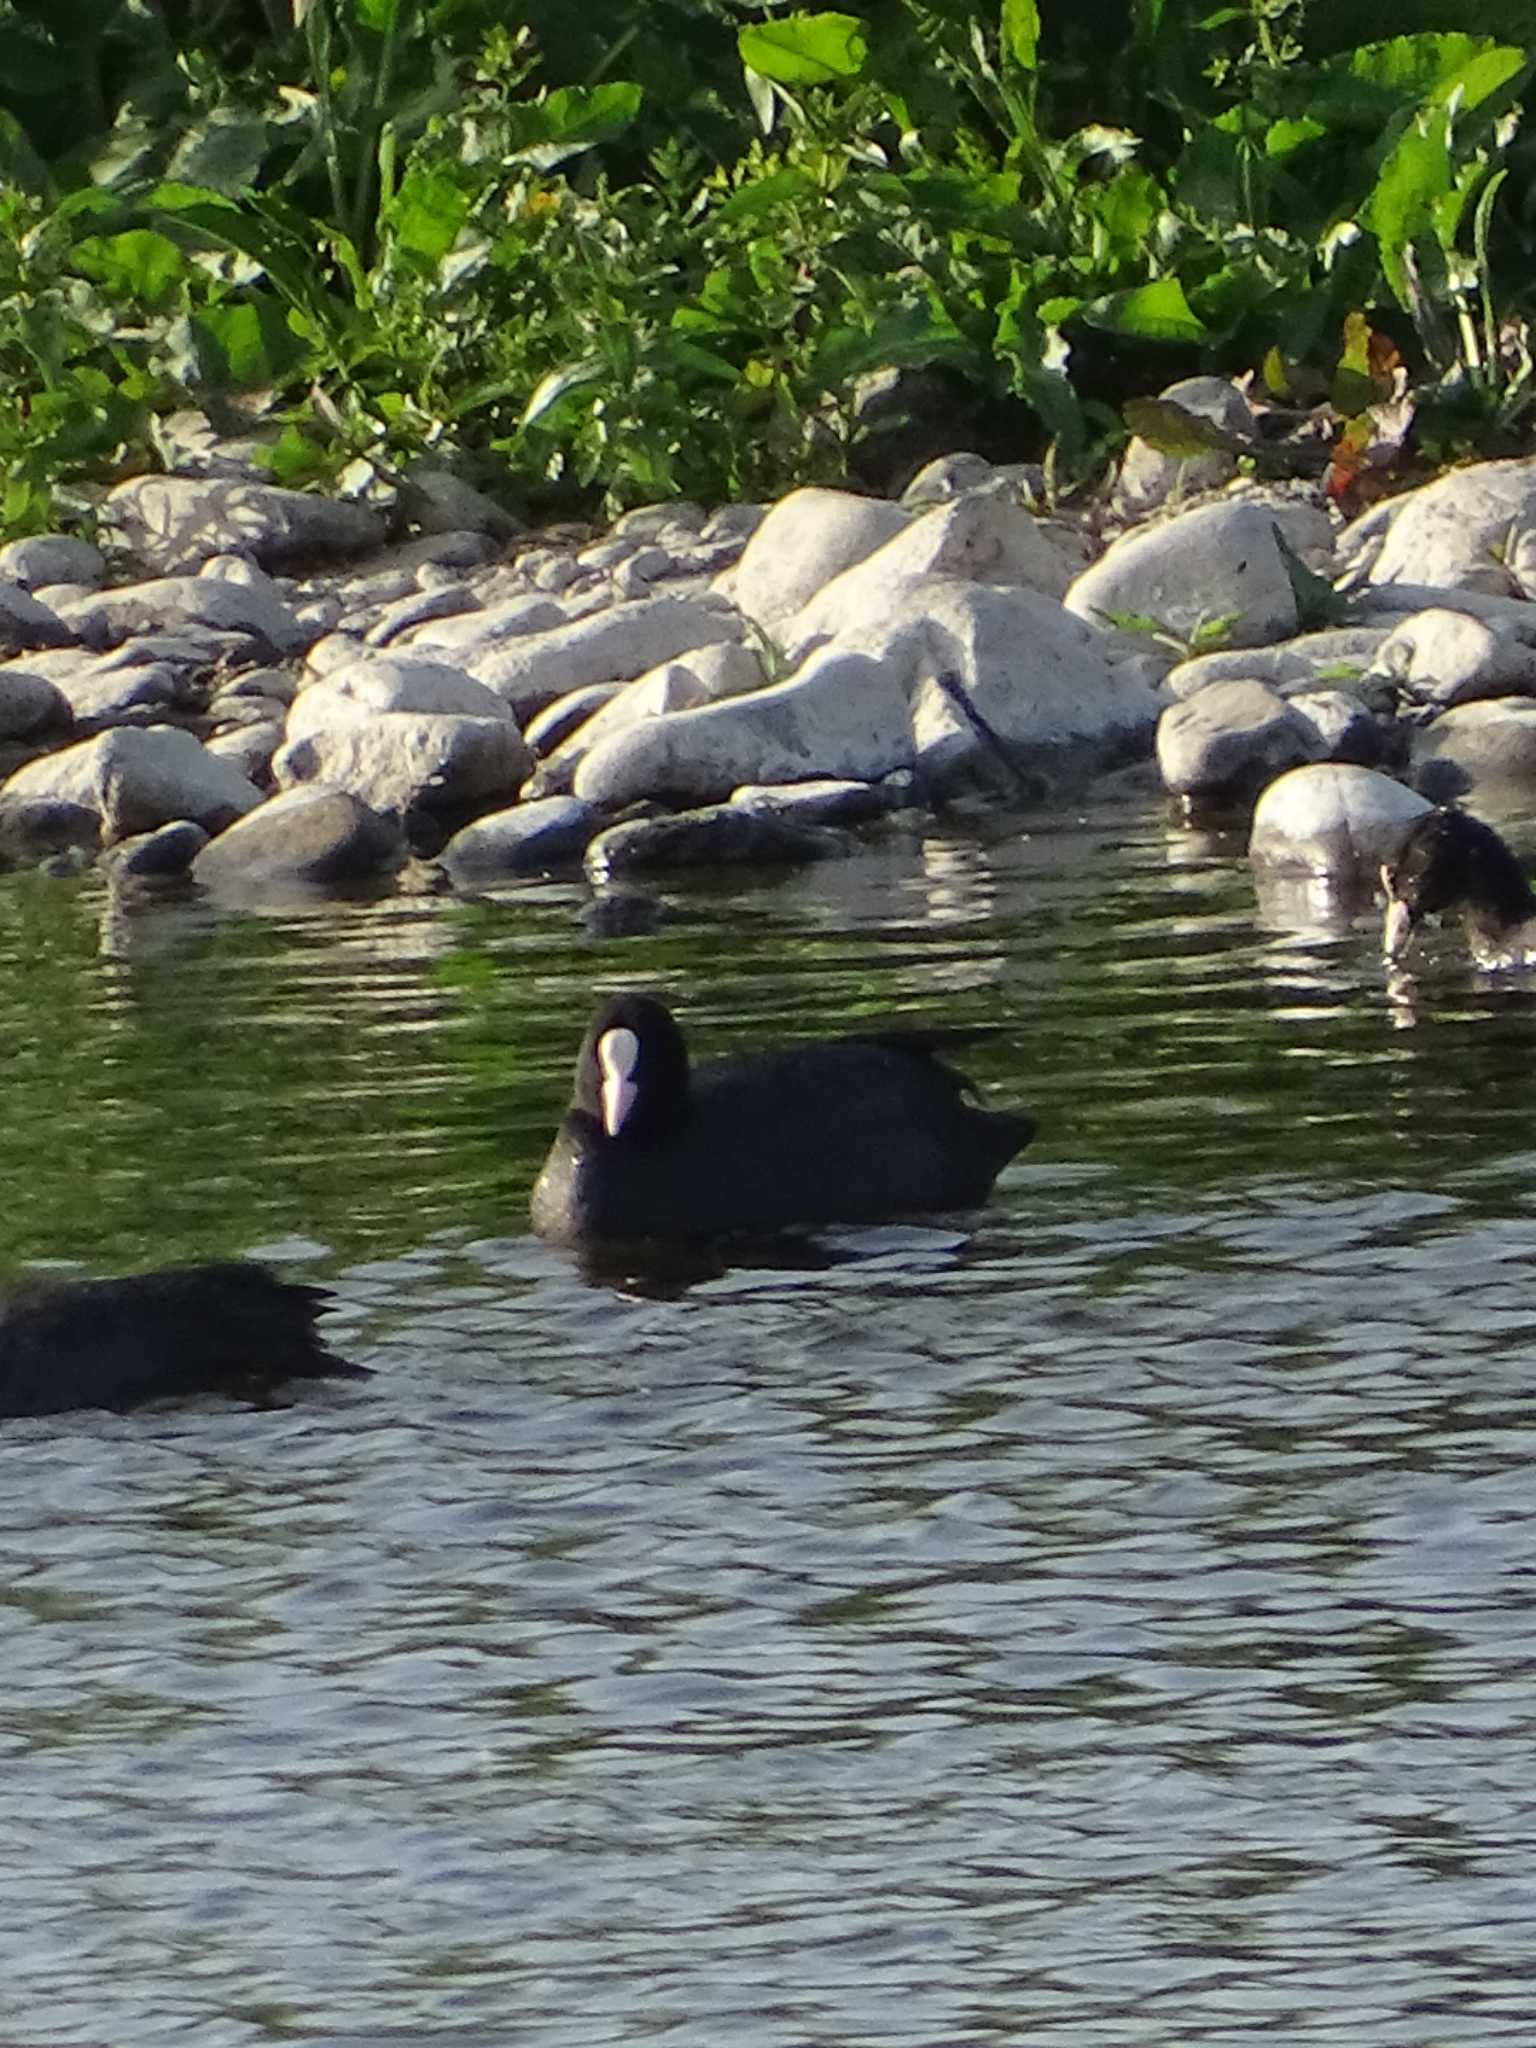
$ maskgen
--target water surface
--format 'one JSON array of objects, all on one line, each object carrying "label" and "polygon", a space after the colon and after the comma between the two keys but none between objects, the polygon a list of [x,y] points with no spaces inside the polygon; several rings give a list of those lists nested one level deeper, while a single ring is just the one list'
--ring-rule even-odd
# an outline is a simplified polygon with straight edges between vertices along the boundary
[{"label": "water surface", "polygon": [[[1536,1486],[1532,1486],[1533,1000],[1477,980],[1446,943],[1389,987],[1370,927],[1299,926],[1262,907],[1233,848],[1171,830],[1160,808],[1131,804],[1029,822],[1027,834],[914,840],[833,868],[668,893],[673,918],[650,938],[595,941],[574,922],[580,890],[552,883],[469,907],[434,898],[240,918],[31,877],[0,878],[0,1271],[57,1259],[99,1270],[258,1249],[338,1289],[335,1341],[380,1374],[263,1415],[221,1404],[3,1425],[0,1524],[6,1682],[0,1701],[0,2031],[11,2042],[226,2045],[406,2037],[566,2048],[1004,2043],[1085,2048],[1299,2041],[1444,2048],[1530,2040],[1536,1914]],[[704,1051],[898,1015],[993,1026],[969,1061],[991,1097],[1030,1105],[1042,1130],[982,1218],[849,1235],[823,1271],[737,1270],[669,1299],[595,1288],[523,1232],[522,1211],[593,991],[633,982],[672,991]]]}]

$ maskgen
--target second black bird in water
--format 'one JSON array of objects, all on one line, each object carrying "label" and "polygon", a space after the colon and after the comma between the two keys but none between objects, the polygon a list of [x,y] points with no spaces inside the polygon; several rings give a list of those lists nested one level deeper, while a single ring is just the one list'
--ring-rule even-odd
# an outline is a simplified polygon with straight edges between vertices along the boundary
[{"label": "second black bird in water", "polygon": [[1452,911],[1458,912],[1473,958],[1483,967],[1494,969],[1536,966],[1536,896],[1516,856],[1494,829],[1454,806],[1429,811],[1412,825],[1394,859],[1382,867],[1382,882],[1388,899],[1382,945],[1389,959],[1401,958],[1417,925],[1427,916]]},{"label": "second black bird in water", "polygon": [[806,1042],[691,1066],[682,1032],[667,1006],[655,997],[625,992],[601,1003],[578,1055],[573,1098],[532,1194],[533,1228],[548,1239],[576,1245],[642,1241],[695,1242],[735,1235],[767,1235],[795,1226],[875,1222],[906,1213],[973,1207],[985,1200],[1000,1170],[1034,1135],[1030,1117],[985,1109],[970,1099],[970,1084],[936,1055],[981,1034],[958,1031],[897,1030]]},{"label": "second black bird in water", "polygon": [[368,1368],[349,1363],[328,1350],[316,1326],[327,1297],[323,1289],[284,1280],[255,1263],[232,1261],[153,1271],[123,1278],[35,1282],[0,1295],[0,1417],[37,1416],[81,1408],[126,1409],[150,1400],[215,1391],[270,1406],[276,1386],[288,1380],[371,1376]]}]

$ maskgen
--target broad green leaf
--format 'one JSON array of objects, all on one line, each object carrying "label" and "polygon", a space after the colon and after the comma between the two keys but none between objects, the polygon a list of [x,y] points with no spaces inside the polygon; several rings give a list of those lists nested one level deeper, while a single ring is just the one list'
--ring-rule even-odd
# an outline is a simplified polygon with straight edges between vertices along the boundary
[{"label": "broad green leaf", "polygon": [[1001,36],[1005,59],[1024,71],[1034,71],[1041,25],[1037,0],[1002,0],[1001,17]]},{"label": "broad green leaf", "polygon": [[1326,135],[1328,131],[1325,124],[1307,117],[1295,119],[1280,119],[1271,124],[1264,137],[1265,154],[1272,158],[1282,158],[1288,156],[1307,142]]},{"label": "broad green leaf", "polygon": [[1391,89],[1402,98],[1418,101],[1430,98],[1442,104],[1458,91],[1463,105],[1470,108],[1517,75],[1529,60],[1522,50],[1467,33],[1406,35],[1351,51],[1344,63],[1351,77]]},{"label": "broad green leaf", "polygon": [[711,217],[716,224],[734,224],[815,195],[816,189],[811,179],[799,168],[788,168],[769,174],[740,189],[715,210]]},{"label": "broad green leaf", "polygon": [[550,168],[586,150],[612,140],[628,129],[642,105],[643,91],[637,83],[616,81],[592,87],[565,87],[542,95],[535,101],[513,105],[506,112],[510,159],[529,163],[540,170]]},{"label": "broad green leaf", "polygon": [[379,34],[386,34],[393,25],[400,9],[400,0],[353,0],[353,10],[358,21],[365,27]]},{"label": "broad green leaf", "polygon": [[818,85],[859,76],[868,53],[863,24],[855,15],[827,12],[795,15],[739,29],[737,39],[739,56],[744,67],[775,83],[788,86]]},{"label": "broad green leaf", "polygon": [[8,109],[0,107],[0,181],[14,185],[36,195],[47,194],[51,181],[46,165],[33,147],[24,128]]},{"label": "broad green leaf", "polygon": [[1434,204],[1451,194],[1453,181],[1448,140],[1449,116],[1443,109],[1419,119],[1403,132],[1383,163],[1377,182],[1363,209],[1363,219],[1377,238],[1383,272],[1400,303],[1411,308],[1412,298],[1404,252],[1417,236],[1432,225]]},{"label": "broad green leaf", "polygon": [[396,246],[433,266],[453,247],[470,211],[469,199],[452,177],[443,172],[421,170],[409,172],[389,209],[386,222]]},{"label": "broad green leaf", "polygon": [[1194,413],[1172,399],[1155,397],[1129,400],[1123,407],[1123,420],[1132,433],[1163,454],[1188,460],[1214,450],[1237,453],[1248,453],[1252,443],[1201,414]]},{"label": "broad green leaf", "polygon": [[73,268],[104,286],[109,292],[154,308],[165,301],[187,272],[187,260],[182,250],[170,238],[151,229],[133,229],[111,236],[88,236],[75,244],[69,257]]},{"label": "broad green leaf", "polygon": [[205,308],[192,316],[192,326],[204,358],[204,373],[211,381],[248,390],[280,384],[300,366],[308,351],[289,325],[282,305],[272,296],[259,293],[240,303]]},{"label": "broad green leaf", "polygon": [[1112,293],[1093,300],[1083,308],[1081,316],[1088,325],[1102,330],[1154,340],[1198,341],[1206,338],[1208,330],[1191,309],[1178,278],[1167,277],[1128,290]]}]

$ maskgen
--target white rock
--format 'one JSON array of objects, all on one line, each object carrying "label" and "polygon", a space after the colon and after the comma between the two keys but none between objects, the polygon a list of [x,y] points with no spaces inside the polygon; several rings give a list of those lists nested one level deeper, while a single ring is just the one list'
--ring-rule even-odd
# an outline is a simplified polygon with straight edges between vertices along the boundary
[{"label": "white rock", "polygon": [[739,616],[718,601],[659,596],[621,604],[482,651],[475,646],[460,654],[466,670],[504,696],[520,719],[568,691],[595,682],[633,680],[658,665],[711,643],[742,639],[746,627]]},{"label": "white rock", "polygon": [[237,769],[211,755],[191,734],[171,727],[115,729],[33,762],[16,771],[2,787],[5,797],[47,796],[94,810],[102,821],[103,839],[112,840],[152,830],[175,819],[191,819],[215,833],[260,802],[259,793]]},{"label": "white rock", "polygon": [[437,662],[377,656],[339,666],[298,693],[287,715],[287,737],[295,740],[326,729],[367,722],[381,713],[408,712],[464,715],[512,723],[511,709],[501,697],[454,666]]},{"label": "white rock", "polygon": [[578,863],[602,819],[595,807],[573,798],[560,796],[519,804],[481,817],[454,834],[438,858],[457,886],[475,886],[529,874],[546,873]]},{"label": "white rock", "polygon": [[817,653],[789,680],[756,693],[634,723],[586,752],[575,773],[575,794],[595,803],[618,804],[649,795],[693,803],[724,797],[742,783],[796,782],[825,775],[868,781],[913,761],[905,692],[888,665],[856,652],[839,650]]},{"label": "white rock", "polygon": [[1536,650],[1516,639],[1509,627],[1489,624],[1458,610],[1434,608],[1411,615],[1385,638],[1372,665],[1376,671],[1399,681],[1404,694],[1419,706],[1441,709],[1469,700],[1504,695],[1536,695]]},{"label": "white rock", "polygon": [[666,662],[622,688],[577,725],[571,735],[547,752],[537,776],[540,792],[569,788],[578,763],[593,746],[643,719],[657,717],[731,697],[762,686],[764,674],[756,651],[741,642],[725,642],[692,652],[686,659]]},{"label": "white rock", "polygon": [[1451,800],[1475,786],[1488,783],[1536,787],[1536,701],[1522,696],[1471,701],[1452,707],[1415,734],[1413,750],[1415,777],[1421,789],[1439,801]]},{"label": "white rock", "polygon": [[567,623],[571,615],[566,607],[545,596],[523,592],[448,619],[438,618],[403,635],[415,650],[425,654],[439,649],[457,651],[474,647],[490,648],[500,641],[545,632]]},{"label": "white rock", "polygon": [[128,480],[108,491],[98,511],[98,529],[110,544],[124,547],[148,566],[167,574],[194,567],[211,556],[234,550],[269,566],[317,555],[358,553],[381,544],[386,534],[382,513],[355,502],[338,501],[239,478],[220,477],[150,476]]},{"label": "white rock", "polygon": [[1065,601],[1069,611],[1103,625],[1120,616],[1148,618],[1179,638],[1189,638],[1210,621],[1229,620],[1227,639],[1234,645],[1263,644],[1295,634],[1298,623],[1296,600],[1275,531],[1278,526],[1291,548],[1311,565],[1327,554],[1331,539],[1326,513],[1301,503],[1262,504],[1244,500],[1203,506],[1126,535],[1071,585]]},{"label": "white rock", "polygon": [[730,591],[740,609],[774,638],[826,583],[866,557],[908,524],[908,514],[897,505],[844,492],[810,487],[793,491],[775,505],[757,527],[739,561],[728,574]]},{"label": "white rock", "polygon": [[1272,782],[1263,793],[1254,812],[1248,856],[1254,865],[1278,873],[1332,877],[1344,885],[1373,884],[1381,865],[1394,857],[1410,825],[1433,806],[1422,796],[1386,775],[1364,767],[1344,764],[1315,764],[1295,767]]},{"label": "white rock", "polygon": [[407,712],[385,712],[361,724],[326,729],[286,743],[273,761],[273,777],[280,788],[321,781],[351,793],[375,811],[446,810],[512,799],[527,772],[530,758],[515,725],[504,719]]},{"label": "white rock", "polygon": [[1382,584],[1406,581],[1439,589],[1457,588],[1500,596],[1536,597],[1536,458],[1483,462],[1452,470],[1424,486],[1374,506],[1339,535],[1338,552],[1353,581]]},{"label": "white rock", "polygon": [[1033,515],[1009,499],[972,492],[924,513],[859,563],[832,579],[781,630],[782,643],[793,660],[819,641],[843,637],[889,619],[918,577],[943,576],[1002,585],[1023,585],[1060,599],[1077,569]]}]

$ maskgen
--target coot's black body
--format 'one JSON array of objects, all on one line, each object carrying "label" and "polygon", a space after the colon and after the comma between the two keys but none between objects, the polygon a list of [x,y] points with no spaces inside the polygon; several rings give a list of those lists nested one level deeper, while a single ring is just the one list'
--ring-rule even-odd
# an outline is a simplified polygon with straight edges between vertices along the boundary
[{"label": "coot's black body", "polygon": [[1033,1136],[1033,1122],[1021,1114],[984,1110],[966,1098],[970,1084],[935,1056],[976,1033],[905,1031],[820,1041],[724,1059],[690,1069],[682,1034],[667,1007],[653,997],[626,993],[602,1003],[578,1057],[573,1098],[532,1194],[532,1220],[538,1234],[563,1243],[696,1242],[737,1235],[765,1236],[794,1226],[875,1221],[906,1213],[971,1207],[985,1200],[999,1171]]},{"label": "coot's black body", "polygon": [[369,1376],[369,1369],[341,1360],[327,1349],[316,1328],[325,1290],[282,1280],[259,1265],[236,1261],[167,1269],[119,1279],[29,1283],[0,1296],[0,1417],[37,1416],[80,1408],[126,1409],[145,1401],[219,1391],[263,1403],[284,1380]]},{"label": "coot's black body", "polygon": [[1388,896],[1383,946],[1390,959],[1401,957],[1416,926],[1427,916],[1454,910],[1459,914],[1471,951],[1479,964],[1491,968],[1536,966],[1536,896],[1516,856],[1494,829],[1453,806],[1426,813],[1408,832],[1394,860],[1382,867],[1382,882]]}]

